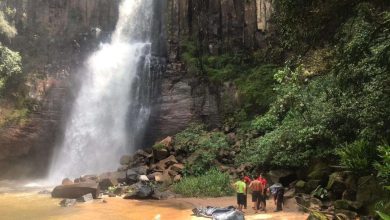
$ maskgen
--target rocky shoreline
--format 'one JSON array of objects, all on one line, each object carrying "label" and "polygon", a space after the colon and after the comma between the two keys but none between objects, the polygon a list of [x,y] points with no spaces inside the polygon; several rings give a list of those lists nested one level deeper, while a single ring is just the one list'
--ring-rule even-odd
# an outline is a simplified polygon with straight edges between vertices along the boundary
[{"label": "rocky shoreline", "polygon": [[[55,198],[64,198],[60,205],[69,207],[77,202],[85,202],[105,196],[112,197],[121,197],[125,199],[153,199],[160,200],[181,197],[172,191],[172,185],[182,179],[184,169],[194,156],[181,152],[175,151],[172,137],[168,137],[156,144],[154,148],[139,150],[132,155],[123,155],[119,162],[120,166],[117,171],[104,173],[97,175],[86,175],[72,180],[67,178],[63,180],[61,185],[54,188],[50,195]],[[318,213],[329,218],[339,217],[343,219],[372,219],[369,215],[373,202],[385,193],[374,176],[359,177],[338,167],[332,167],[320,161],[309,169],[306,175],[293,170],[271,170],[265,174],[270,184],[281,182],[286,188],[285,199],[295,199],[301,211],[312,213],[312,220],[314,214]],[[230,167],[221,164],[217,168],[223,172],[227,172],[234,178],[241,174],[249,174],[253,168],[246,164],[236,167]]]}]

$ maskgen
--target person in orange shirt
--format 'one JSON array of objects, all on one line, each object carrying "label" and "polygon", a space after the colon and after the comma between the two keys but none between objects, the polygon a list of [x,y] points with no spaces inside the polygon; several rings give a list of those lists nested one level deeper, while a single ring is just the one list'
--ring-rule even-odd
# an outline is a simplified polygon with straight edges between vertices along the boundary
[{"label": "person in orange shirt", "polygon": [[263,190],[264,190],[263,187],[262,183],[257,179],[254,179],[249,185],[250,190],[251,188],[252,194],[252,201],[254,206],[255,212],[256,213],[258,212],[260,204],[262,198]]}]

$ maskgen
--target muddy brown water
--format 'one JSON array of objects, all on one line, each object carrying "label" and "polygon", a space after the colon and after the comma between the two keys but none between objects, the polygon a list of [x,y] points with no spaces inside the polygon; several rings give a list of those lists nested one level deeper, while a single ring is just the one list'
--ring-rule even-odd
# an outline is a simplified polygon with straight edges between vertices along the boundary
[{"label": "muddy brown water", "polygon": [[[13,185],[6,187],[2,187],[0,183],[0,220],[123,220],[182,220],[207,219],[205,218],[198,218],[191,215],[192,213],[191,209],[195,207],[211,205],[224,207],[235,203],[235,197],[211,198],[198,198],[174,199],[161,201],[151,200],[143,201],[129,200],[125,200],[121,198],[104,198],[105,202],[102,199],[87,203],[78,203],[74,206],[65,208],[59,206],[60,199],[54,199],[48,194],[41,195],[37,192],[43,189],[18,187]],[[267,219],[294,220],[306,219],[308,215],[297,211],[296,204],[292,201],[286,203],[285,211],[277,213],[272,212],[274,206],[271,200],[268,201],[268,212],[255,215],[252,209],[245,210],[247,220]]]},{"label": "muddy brown water", "polygon": [[169,201],[145,201],[125,200],[121,198],[104,198],[105,203],[101,200],[96,200],[92,202],[83,204],[79,203],[76,206],[64,208],[59,206],[60,199],[53,199],[48,195],[40,195],[35,192],[20,192],[16,193],[6,193],[0,194],[0,220],[25,220],[29,219],[34,220],[70,220],[68,219],[86,220],[109,219],[107,220],[135,219],[139,220],[143,219],[147,220],[158,219],[191,219],[191,204],[175,200]]}]

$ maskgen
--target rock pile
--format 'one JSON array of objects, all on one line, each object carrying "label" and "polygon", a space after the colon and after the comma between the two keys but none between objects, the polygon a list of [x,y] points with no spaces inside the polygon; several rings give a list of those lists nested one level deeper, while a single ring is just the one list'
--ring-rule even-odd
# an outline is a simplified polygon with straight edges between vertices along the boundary
[{"label": "rock pile", "polygon": [[[156,149],[137,150],[133,155],[125,155],[120,158],[120,166],[117,171],[103,173],[99,175],[87,175],[77,178],[73,181],[67,178],[62,181],[62,185],[55,187],[52,193],[52,197],[56,198],[77,199],[79,201],[88,200],[85,195],[90,195],[95,199],[100,197],[100,192],[110,197],[121,196],[126,199],[147,199],[151,198],[158,199],[166,199],[175,196],[172,192],[168,190],[170,185],[181,180],[184,167],[182,160],[178,160],[172,150],[172,138],[169,137],[160,142],[162,148]],[[63,204],[72,204],[73,200]]]},{"label": "rock pile", "polygon": [[356,219],[359,215],[361,219],[374,211],[369,209],[376,202],[386,193],[380,185],[377,179],[373,176],[368,176],[358,177],[357,175],[347,171],[337,170],[324,166],[318,166],[303,180],[295,181],[295,199],[303,211],[315,211],[320,212],[326,215],[331,219],[336,216],[342,219]]}]

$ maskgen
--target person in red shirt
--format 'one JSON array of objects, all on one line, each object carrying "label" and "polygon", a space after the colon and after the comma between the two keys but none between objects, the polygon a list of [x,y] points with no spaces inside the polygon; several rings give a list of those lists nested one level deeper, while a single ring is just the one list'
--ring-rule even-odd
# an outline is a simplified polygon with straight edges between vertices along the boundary
[{"label": "person in red shirt", "polygon": [[260,181],[263,186],[263,190],[261,198],[261,202],[259,203],[261,203],[262,211],[266,211],[266,207],[267,191],[267,180],[263,177],[263,173],[261,173],[258,178],[257,180]]},{"label": "person in red shirt", "polygon": [[249,176],[245,176],[244,179],[244,183],[245,181],[247,188],[246,186],[246,191],[244,205],[244,209],[247,209],[247,197],[249,184],[250,184],[252,180],[251,179]]}]

